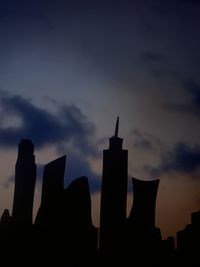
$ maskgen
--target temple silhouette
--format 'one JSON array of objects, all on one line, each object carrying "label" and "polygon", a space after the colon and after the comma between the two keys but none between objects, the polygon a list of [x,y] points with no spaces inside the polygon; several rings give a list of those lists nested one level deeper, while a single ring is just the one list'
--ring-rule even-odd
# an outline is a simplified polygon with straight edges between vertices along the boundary
[{"label": "temple silhouette", "polygon": [[0,246],[3,260],[9,261],[9,265],[18,264],[22,265],[37,264],[48,264],[72,266],[90,265],[95,266],[103,266],[107,264],[141,266],[145,265],[156,266],[200,266],[200,210],[191,214],[191,223],[177,233],[177,247],[175,247],[175,241],[173,237],[162,240],[160,229],[155,225],[156,199],[160,180],[144,181],[132,177],[133,195],[133,203],[129,216],[126,215],[128,174],[128,151],[123,149],[123,139],[118,137],[119,125],[119,117],[117,119],[114,135],[109,140],[109,148],[103,151],[103,163],[100,212],[100,225],[99,229],[93,226],[91,212],[91,199],[88,178],[84,176],[75,178],[68,187],[64,189],[64,178],[66,159],[66,155],[60,157],[44,166],[42,185],[41,202],[35,219],[33,222],[33,204],[36,179],[36,168],[33,143],[27,139],[21,139],[18,148],[18,156],[15,168],[15,184],[12,214],[6,208],[1,216],[0,227]]}]

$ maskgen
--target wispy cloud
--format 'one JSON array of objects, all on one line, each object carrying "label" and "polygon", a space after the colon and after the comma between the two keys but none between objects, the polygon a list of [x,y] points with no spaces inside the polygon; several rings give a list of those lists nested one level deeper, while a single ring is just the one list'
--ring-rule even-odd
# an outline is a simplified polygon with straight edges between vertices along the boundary
[{"label": "wispy cloud", "polygon": [[151,134],[147,132],[139,130],[140,129],[134,129],[132,132],[134,142],[133,144],[134,148],[138,148],[139,149],[152,151],[152,150],[156,149],[162,145],[162,142],[158,138]]},{"label": "wispy cloud", "polygon": [[183,90],[187,93],[187,100],[183,103],[178,102],[176,103],[168,103],[164,106],[168,107],[166,108],[172,111],[184,114],[187,114],[200,117],[200,85],[194,81],[193,80],[189,80],[185,82],[184,82],[182,86]]},{"label": "wispy cloud", "polygon": [[[37,148],[41,148],[49,145],[64,146],[67,144],[71,144],[77,149],[83,153],[89,155],[97,155],[97,150],[93,142],[95,138],[95,125],[91,122],[88,119],[78,107],[74,105],[63,105],[59,107],[57,113],[54,114],[49,111],[36,106],[29,100],[19,95],[11,95],[1,91],[0,96],[1,109],[0,110],[0,147],[15,147],[21,138],[27,138],[32,139]],[[4,127],[2,121],[6,121],[11,114],[20,119],[20,124],[12,126],[12,122],[10,122],[8,127]]]},{"label": "wispy cloud", "polygon": [[[47,110],[35,106],[30,100],[18,95],[12,95],[2,91],[0,91],[0,101],[1,105],[0,112],[0,147],[5,149],[12,148],[18,149],[16,148],[21,138],[26,138],[31,139],[37,148],[40,149],[50,146],[55,146],[59,153],[63,152],[67,154],[67,159],[66,182],[67,184],[68,179],[72,180],[80,176],[87,176],[90,183],[91,191],[98,191],[100,188],[100,178],[93,170],[88,158],[98,158],[99,154],[98,147],[98,140],[95,139],[95,134],[96,130],[95,125],[91,122],[89,120],[77,106],[71,105],[63,105],[59,106],[56,115]],[[42,179],[43,165],[38,165],[38,179],[39,183]],[[12,116],[18,117],[21,123],[17,124],[13,121],[13,126],[12,123]],[[5,186],[7,186],[14,181],[14,174],[11,178],[10,176]],[[10,119],[11,121],[6,125],[10,126],[5,126],[5,121]]]},{"label": "wispy cloud", "polygon": [[140,61],[143,63],[159,63],[164,61],[165,59],[166,58],[162,55],[158,53],[151,51],[146,51],[142,53],[141,53],[139,57],[140,57]]},{"label": "wispy cloud", "polygon": [[164,174],[175,173],[186,175],[189,177],[193,178],[200,179],[200,147],[199,145],[193,146],[183,143],[177,143],[173,148],[171,151],[166,151],[161,155],[161,159],[159,165],[156,167],[146,166],[144,167],[145,171],[149,172],[153,175],[158,177]]}]

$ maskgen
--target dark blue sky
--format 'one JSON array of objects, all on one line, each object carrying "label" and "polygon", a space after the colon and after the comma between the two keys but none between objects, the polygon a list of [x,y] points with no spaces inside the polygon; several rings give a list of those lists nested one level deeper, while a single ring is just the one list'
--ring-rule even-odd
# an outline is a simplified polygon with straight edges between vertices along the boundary
[{"label": "dark blue sky", "polygon": [[[108,146],[107,138],[113,134],[116,117],[120,115],[120,134],[124,139],[124,147],[129,149],[129,172],[131,176],[146,179],[161,178],[157,221],[164,229],[164,233],[172,233],[189,221],[190,212],[199,208],[199,178],[200,160],[199,145],[200,128],[199,124],[200,96],[200,80],[199,75],[200,63],[200,37],[199,33],[200,23],[200,1],[173,0],[167,1],[156,0],[144,1],[50,1],[38,0],[20,1],[0,1],[0,103],[0,137],[1,157],[2,201],[11,205],[12,199],[7,197],[12,189],[2,187],[9,176],[13,174],[18,142],[20,138],[31,138],[35,144],[37,164],[44,164],[63,153],[68,154],[68,162],[66,174],[66,182],[80,175],[89,175],[91,188],[96,192],[99,188],[102,164],[102,149]],[[179,209],[181,216],[175,221],[168,219],[169,228],[165,227],[165,221],[171,213],[175,214]],[[98,204],[94,202],[94,216],[98,217]],[[166,199],[170,194],[173,204],[165,205]],[[95,193],[94,198],[96,202],[99,195]],[[156,173],[160,177],[153,177]]]}]

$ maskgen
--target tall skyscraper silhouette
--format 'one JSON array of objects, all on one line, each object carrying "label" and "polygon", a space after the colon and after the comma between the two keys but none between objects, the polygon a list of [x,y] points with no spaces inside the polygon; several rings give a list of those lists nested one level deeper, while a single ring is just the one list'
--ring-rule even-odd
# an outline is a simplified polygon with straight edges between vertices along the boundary
[{"label": "tall skyscraper silhouette", "polygon": [[61,157],[60,157],[44,166],[43,176],[42,193],[41,200],[41,204],[36,217],[36,224],[42,225],[55,224],[56,216],[56,214],[58,210],[58,206],[57,206],[63,193],[64,187],[64,178],[66,159],[66,155],[65,155]]},{"label": "tall skyscraper silhouette", "polygon": [[19,224],[28,225],[32,225],[32,217],[33,203],[35,186],[36,178],[36,168],[34,152],[34,146],[32,142],[28,139],[22,139],[18,147],[18,156],[15,169],[15,184],[14,197],[12,214],[12,218],[15,223]]},{"label": "tall skyscraper silhouette", "polygon": [[121,237],[123,236],[123,232],[126,220],[126,214],[127,192],[127,181],[128,151],[122,149],[123,139],[118,137],[119,123],[119,116],[116,123],[115,134],[109,140],[109,149],[103,151],[103,173],[102,178],[101,199],[100,222],[100,235],[99,246],[101,251],[107,253],[112,249],[114,251],[121,248],[119,247],[124,245],[121,242]]}]

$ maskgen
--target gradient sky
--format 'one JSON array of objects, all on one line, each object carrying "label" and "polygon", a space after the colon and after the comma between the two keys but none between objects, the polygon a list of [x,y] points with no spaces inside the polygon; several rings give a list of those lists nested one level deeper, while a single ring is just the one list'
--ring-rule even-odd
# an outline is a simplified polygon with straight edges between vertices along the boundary
[{"label": "gradient sky", "polygon": [[[35,198],[35,213],[40,201],[42,166],[60,155],[67,154],[66,184],[81,175],[88,175],[92,194],[93,218],[95,225],[99,225],[99,206],[102,163],[102,149],[108,148],[108,138],[113,135],[116,118],[120,116],[120,135],[124,140],[124,148],[129,150],[129,176],[147,180],[161,178],[157,201],[156,223],[161,229],[163,238],[174,235],[190,221],[190,213],[200,209],[200,78],[200,37],[199,33],[200,23],[200,0],[182,0],[91,1],[33,0],[1,0],[0,5],[0,132],[0,212],[5,208],[12,210],[13,192],[13,177],[18,145],[21,138],[29,138],[35,143],[35,154],[38,167],[38,180]],[[132,194],[129,190],[127,214],[132,203]]]}]

